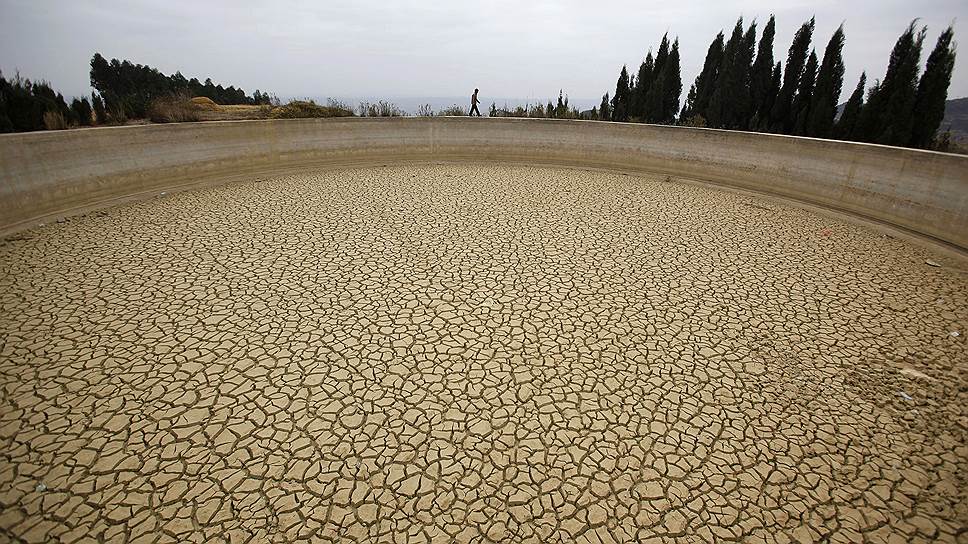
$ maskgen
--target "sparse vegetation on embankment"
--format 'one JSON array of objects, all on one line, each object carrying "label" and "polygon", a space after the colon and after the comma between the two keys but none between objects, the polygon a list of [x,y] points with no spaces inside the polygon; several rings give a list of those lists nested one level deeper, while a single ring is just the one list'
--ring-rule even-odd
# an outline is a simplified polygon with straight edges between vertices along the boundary
[{"label": "sparse vegetation on embankment", "polygon": [[185,95],[167,95],[154,99],[149,105],[148,112],[148,119],[153,122],[158,123],[187,122],[198,121],[199,117],[198,113],[200,108],[198,104],[194,103],[191,98]]},{"label": "sparse vegetation on embankment", "polygon": [[343,107],[332,105],[323,106],[316,104],[313,100],[305,101],[294,100],[285,105],[271,108],[268,112],[267,118],[279,119],[308,118],[347,117],[355,115],[353,112]]}]

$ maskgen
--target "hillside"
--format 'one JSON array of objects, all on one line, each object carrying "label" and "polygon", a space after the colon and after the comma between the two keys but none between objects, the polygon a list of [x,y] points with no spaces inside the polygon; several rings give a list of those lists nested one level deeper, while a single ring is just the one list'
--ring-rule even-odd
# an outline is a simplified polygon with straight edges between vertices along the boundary
[{"label": "hillside", "polygon": [[945,116],[940,130],[945,130],[949,128],[953,133],[957,133],[961,140],[968,138],[968,97],[964,97],[946,101]]}]

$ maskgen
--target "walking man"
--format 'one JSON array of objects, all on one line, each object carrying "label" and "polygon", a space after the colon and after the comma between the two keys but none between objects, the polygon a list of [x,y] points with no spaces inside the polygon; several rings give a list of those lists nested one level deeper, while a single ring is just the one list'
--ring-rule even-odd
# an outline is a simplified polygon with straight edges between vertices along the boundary
[{"label": "walking man", "polygon": [[471,107],[470,111],[469,116],[473,116],[476,113],[479,118],[481,114],[478,108],[479,101],[478,96],[479,89],[475,88],[473,95],[471,97]]}]

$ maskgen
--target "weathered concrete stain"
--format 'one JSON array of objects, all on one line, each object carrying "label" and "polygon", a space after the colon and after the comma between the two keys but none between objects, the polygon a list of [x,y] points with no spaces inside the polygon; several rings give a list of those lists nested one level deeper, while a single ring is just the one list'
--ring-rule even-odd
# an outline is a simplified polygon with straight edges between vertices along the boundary
[{"label": "weathered concrete stain", "polygon": [[964,251],[968,248],[968,157],[871,145],[772,135],[676,127],[578,121],[525,119],[402,118],[384,119],[279,120],[196,123],[165,126],[122,127],[0,136],[0,234],[12,232],[60,215],[69,215],[134,195],[138,198],[183,186],[215,185],[250,175],[274,175],[304,167],[396,164],[417,162],[483,160],[499,162],[606,168],[620,171],[674,175],[778,195],[875,219],[946,242]]}]

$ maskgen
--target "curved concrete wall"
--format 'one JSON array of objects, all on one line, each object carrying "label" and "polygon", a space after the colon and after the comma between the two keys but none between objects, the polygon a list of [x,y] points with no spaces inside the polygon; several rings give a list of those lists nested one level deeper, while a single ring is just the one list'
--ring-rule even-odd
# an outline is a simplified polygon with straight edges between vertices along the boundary
[{"label": "curved concrete wall", "polygon": [[54,216],[68,215],[112,202],[192,185],[216,183],[314,166],[369,165],[417,161],[477,160],[579,166],[668,174],[782,196],[886,222],[968,250],[968,157],[871,145],[751,133],[632,124],[523,119],[423,118],[349,119],[218,122],[88,129],[0,136],[0,233],[9,233]]}]

